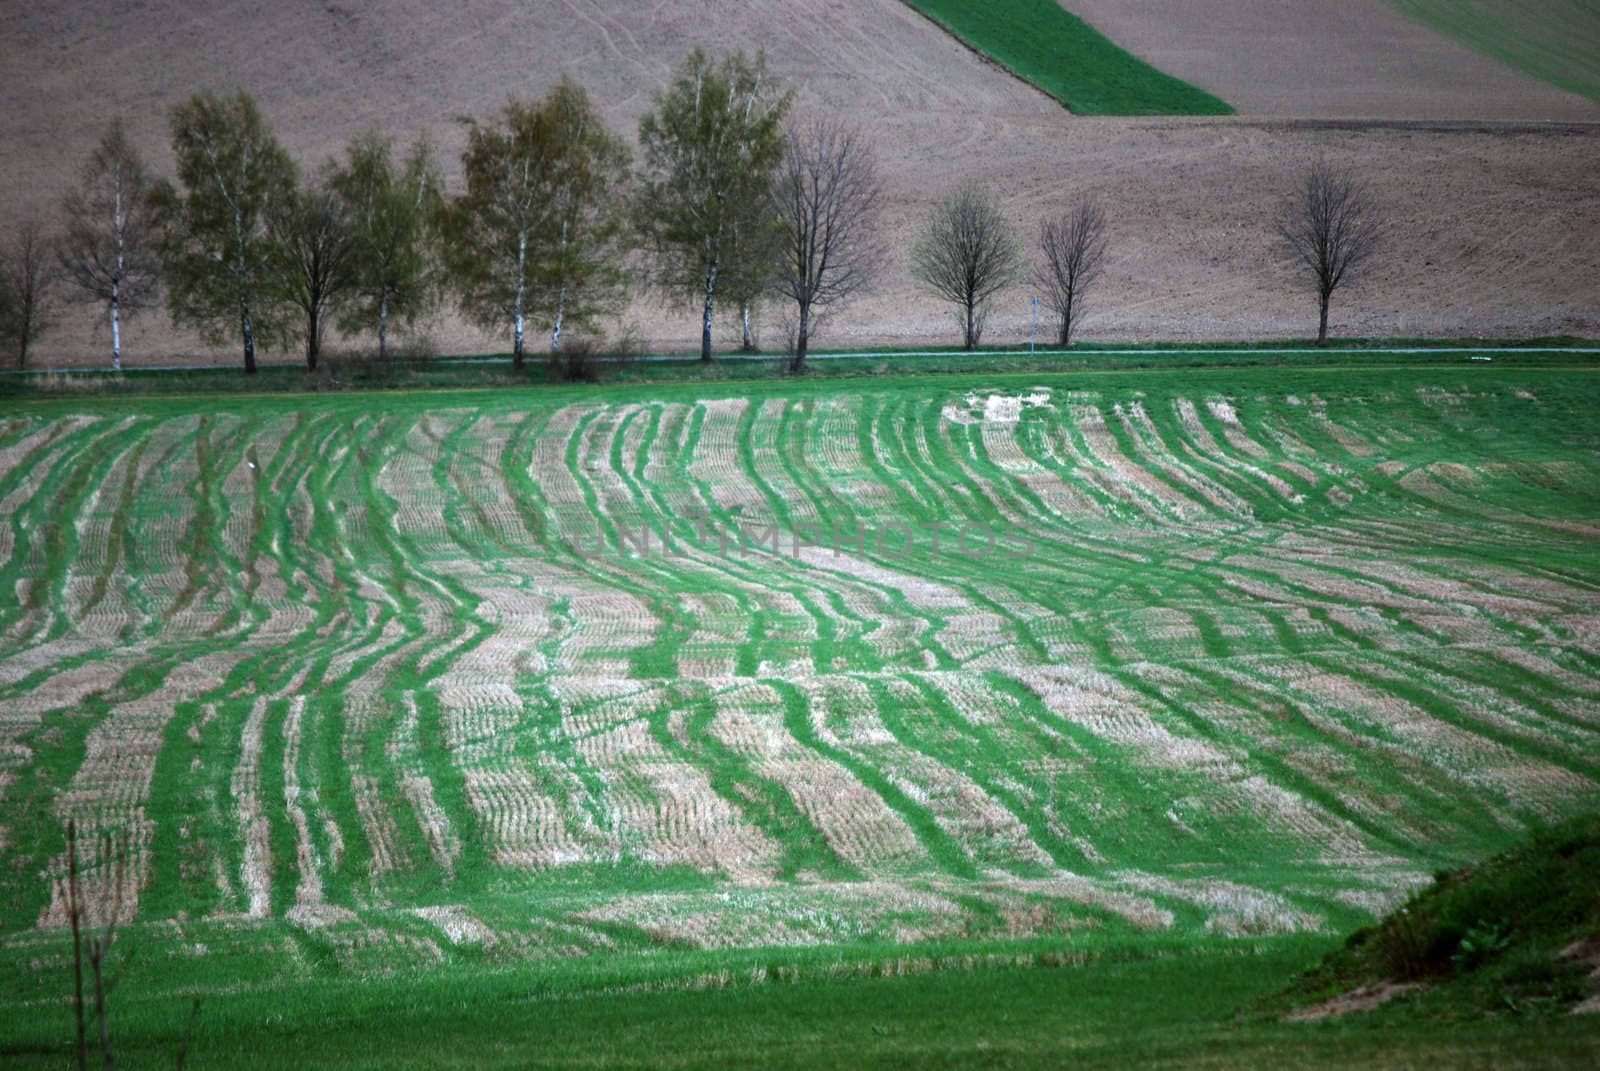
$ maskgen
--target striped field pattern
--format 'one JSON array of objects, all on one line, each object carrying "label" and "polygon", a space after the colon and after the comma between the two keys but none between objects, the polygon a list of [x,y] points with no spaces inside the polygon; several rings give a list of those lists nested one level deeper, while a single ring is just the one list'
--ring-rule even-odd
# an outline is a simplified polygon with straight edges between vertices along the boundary
[{"label": "striped field pattern", "polygon": [[0,949],[17,1001],[61,977],[66,820],[85,830],[85,890],[95,905],[114,899],[100,833],[128,844],[123,889],[154,959],[199,963],[247,952],[269,977],[424,966],[461,959],[548,960],[605,952],[1137,934],[1232,936],[1343,929],[1385,909],[1440,866],[1482,856],[1527,828],[1594,802],[1600,771],[1600,448],[1594,375],[1581,368],[1454,368],[979,377],[322,399],[35,403],[0,417]]}]

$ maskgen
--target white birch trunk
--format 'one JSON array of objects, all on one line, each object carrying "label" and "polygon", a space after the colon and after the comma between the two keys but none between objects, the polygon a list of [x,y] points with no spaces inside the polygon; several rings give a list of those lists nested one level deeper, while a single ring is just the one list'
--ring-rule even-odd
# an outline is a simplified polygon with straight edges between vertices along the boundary
[{"label": "white birch trunk", "polygon": [[111,306],[110,311],[113,348],[113,371],[121,371],[120,314],[120,286],[125,270],[125,226],[122,203],[121,175],[119,170],[114,198],[114,231],[117,249],[115,275],[112,281]]},{"label": "white birch trunk", "polygon": [[705,280],[705,299],[702,328],[702,360],[708,362],[711,358],[715,305],[715,295],[718,271],[717,265],[714,261],[708,264]]},{"label": "white birch trunk", "polygon": [[514,302],[514,366],[520,369],[523,365],[524,343],[524,308],[526,289],[526,265],[527,235],[525,231],[519,234],[518,269],[517,287]]},{"label": "white birch trunk", "polygon": [[110,308],[110,314],[113,349],[113,371],[121,371],[121,358],[120,325],[118,288],[114,285]]}]

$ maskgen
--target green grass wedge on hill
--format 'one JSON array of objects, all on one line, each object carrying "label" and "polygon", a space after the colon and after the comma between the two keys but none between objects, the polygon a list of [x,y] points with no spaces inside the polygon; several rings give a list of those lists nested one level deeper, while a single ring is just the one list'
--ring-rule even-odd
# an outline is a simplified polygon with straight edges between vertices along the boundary
[{"label": "green grass wedge on hill", "polygon": [[1072,112],[1083,115],[1227,115],[1235,110],[1227,103],[1152,66],[1123,49],[1053,0],[907,0],[908,4],[943,27],[960,40],[1062,102]]}]

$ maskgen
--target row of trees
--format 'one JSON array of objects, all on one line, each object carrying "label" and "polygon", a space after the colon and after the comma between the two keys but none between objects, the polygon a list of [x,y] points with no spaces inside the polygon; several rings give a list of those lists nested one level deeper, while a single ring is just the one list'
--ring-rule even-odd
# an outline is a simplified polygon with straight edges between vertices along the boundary
[{"label": "row of trees", "polygon": [[[1019,241],[993,194],[977,183],[961,186],[938,207],[912,249],[912,272],[917,279],[959,310],[965,345],[969,351],[979,344],[993,297],[1024,279],[1026,268]],[[1294,261],[1314,284],[1319,310],[1318,346],[1326,343],[1332,294],[1359,274],[1378,248],[1383,219],[1365,186],[1351,175],[1320,161],[1307,170],[1279,222],[1279,234]],[[1096,203],[1086,203],[1041,225],[1038,244],[1039,260],[1032,279],[1058,324],[1057,343],[1069,347],[1088,291],[1101,273],[1108,245],[1105,213]]]},{"label": "row of trees", "polygon": [[[48,324],[53,290],[60,285],[103,309],[110,322],[113,364],[120,368],[122,323],[155,305],[163,287],[171,318],[215,344],[240,343],[246,372],[255,371],[257,347],[303,338],[307,366],[315,370],[326,329],[376,334],[380,357],[388,356],[390,331],[414,324],[451,299],[475,324],[511,333],[514,364],[523,366],[528,330],[547,332],[552,353],[570,331],[589,331],[624,304],[637,280],[669,300],[692,301],[701,314],[701,357],[709,361],[718,309],[734,309],[750,349],[752,309],[773,295],[791,307],[791,368],[800,370],[821,318],[870,286],[888,256],[877,225],[882,192],[870,142],[836,120],[793,121],[793,95],[770,75],[763,56],[693,52],[639,124],[642,167],[635,174],[630,146],[607,128],[584,89],[565,79],[539,101],[512,101],[491,121],[471,124],[461,162],[465,188],[450,197],[433,147],[419,139],[402,153],[381,132],[364,133],[312,176],[303,177],[248,95],[199,94],[175,109],[170,120],[176,179],[153,181],[119,123],[110,127],[63,204],[64,232],[54,241],[30,225],[0,257],[0,339],[26,361],[28,346]],[[978,346],[993,299],[1028,275],[1020,241],[990,190],[971,182],[956,189],[931,215],[911,251],[912,275],[959,311],[965,346]],[[1363,193],[1351,181],[1321,166],[1310,177],[1283,236],[1317,276],[1325,340],[1329,297],[1370,251],[1374,229]],[[1100,207],[1087,203],[1041,225],[1034,278],[1068,346],[1107,251],[1106,218]]]}]

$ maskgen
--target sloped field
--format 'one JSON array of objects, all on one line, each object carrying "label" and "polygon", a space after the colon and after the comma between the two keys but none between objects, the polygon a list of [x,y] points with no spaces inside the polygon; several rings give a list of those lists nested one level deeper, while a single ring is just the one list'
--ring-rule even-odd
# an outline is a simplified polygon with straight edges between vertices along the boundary
[{"label": "sloped field", "polygon": [[[992,185],[1031,252],[1040,222],[1089,197],[1105,206],[1112,240],[1105,275],[1090,296],[1084,338],[1135,342],[1301,338],[1315,321],[1315,301],[1284,265],[1275,220],[1308,162],[1322,157],[1360,172],[1384,207],[1387,241],[1364,284],[1340,291],[1333,328],[1341,337],[1600,337],[1593,281],[1600,268],[1600,212],[1592,161],[1600,156],[1600,105],[1523,75],[1399,14],[1388,0],[1193,0],[1156,5],[1128,0],[1066,0],[1065,6],[1117,47],[1238,107],[1240,117],[1112,119],[1078,116],[961,43],[903,0],[571,1],[476,0],[471,6],[392,0],[380,7],[312,0],[226,6],[171,0],[91,7],[66,0],[0,6],[0,168],[0,236],[33,214],[49,220],[111,117],[120,115],[156,173],[171,175],[169,112],[197,89],[248,89],[307,175],[373,125],[401,140],[431,136],[457,190],[466,116],[488,117],[511,97],[539,97],[565,74],[582,81],[613,130],[631,141],[651,98],[692,47],[766,49],[776,74],[798,90],[797,112],[855,123],[876,148],[884,186],[883,240],[890,255],[872,293],[831,320],[824,341],[842,348],[949,344],[950,312],[912,279],[906,256],[929,213],[950,188],[969,178]],[[1043,46],[1053,56],[1079,39],[1051,17],[1036,34],[985,17],[995,49],[1042,81],[1074,82],[1087,69],[1167,94],[1106,56],[1066,65],[1024,56]],[[238,346],[210,346],[157,311],[124,325],[125,359],[135,369],[194,362],[238,365]],[[106,366],[110,348],[101,315],[74,305],[36,345],[35,367]],[[701,327],[693,302],[666,307],[642,294],[610,332],[633,325],[659,349],[698,349]],[[449,309],[420,330],[445,354],[506,352],[510,328],[482,332]],[[1029,338],[1031,284],[999,296],[986,338],[1007,345]],[[767,347],[782,345],[785,307],[771,303],[759,323]],[[1037,8],[1044,0],[1006,4],[938,1],[937,8]],[[298,365],[303,355],[293,346],[261,357]],[[740,339],[731,316],[717,325],[722,344]],[[335,344],[372,348],[370,337]]]},{"label": "sloped field", "polygon": [[[1467,366],[1427,369],[1225,371],[899,380],[898,385],[674,388],[336,400],[37,404],[0,419],[0,903],[13,1003],[64,992],[64,823],[129,840],[123,902],[137,905],[145,959],[200,987],[457,962],[551,960],[598,953],[1000,938],[1201,937],[1336,930],[1371,918],[1440,866],[1477,856],[1593,797],[1600,774],[1600,441],[1591,371]],[[115,867],[91,850],[84,887],[104,904]]]},{"label": "sloped field", "polygon": [[1534,120],[1591,121],[1600,116],[1592,94],[1597,17],[1588,0],[1348,0],[1334,5],[1313,0],[1191,0],[1159,6],[1134,0],[1063,0],[1061,5],[1155,67],[1226,99],[1243,114],[1313,118],[1425,120]]},{"label": "sloped field", "polygon": [[1508,0],[1472,0],[1450,4],[1439,0],[1395,0],[1395,6],[1403,13],[1525,73],[1596,102],[1600,100],[1600,10],[1583,0],[1539,0],[1533,3],[1513,3]]}]

